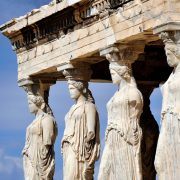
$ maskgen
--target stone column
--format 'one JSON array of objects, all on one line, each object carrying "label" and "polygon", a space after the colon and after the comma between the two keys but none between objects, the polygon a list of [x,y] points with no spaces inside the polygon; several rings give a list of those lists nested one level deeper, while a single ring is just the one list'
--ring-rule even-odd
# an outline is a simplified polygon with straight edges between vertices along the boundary
[{"label": "stone column", "polygon": [[141,45],[137,46],[127,45],[120,44],[122,45],[111,47],[101,50],[100,54],[106,57],[110,63],[109,67],[113,83],[118,85],[118,90],[110,100],[107,105],[108,117],[108,123],[106,131],[105,146],[102,157],[100,167],[98,179],[101,180],[116,180],[120,179],[127,180],[133,179],[136,180],[140,180],[143,178],[142,167],[141,152],[142,130],[140,126],[140,117],[143,110],[143,98],[141,93],[138,89],[134,78],[132,74],[131,67],[132,62],[137,59],[139,53],[143,52],[144,47]]},{"label": "stone column", "polygon": [[63,72],[64,75],[67,80],[70,96],[75,102],[75,103],[70,109],[65,118],[65,128],[64,135],[62,141],[63,167],[63,174],[64,180],[92,180],[93,178],[95,161],[97,161],[99,157],[100,149],[99,126],[99,118],[94,99],[91,92],[88,87],[88,82],[91,76],[91,70],[88,64],[84,62],[80,63],[65,65],[65,67],[60,67],[59,70]]},{"label": "stone column", "polygon": [[138,84],[138,88],[139,88],[143,96],[144,102],[143,112],[141,116],[140,125],[142,129],[143,135],[141,147],[142,167],[143,176],[143,180],[155,180],[156,178],[156,173],[154,165],[154,162],[157,144],[159,133],[159,127],[154,117],[151,112],[150,107],[150,96],[156,86],[151,84]]},{"label": "stone column", "polygon": [[[169,66],[175,68],[168,79],[161,88],[162,90],[163,100],[161,116],[162,118],[160,135],[159,136],[156,154],[155,161],[155,165],[159,179],[161,180],[168,179],[176,180],[180,179],[180,30],[173,31],[169,30],[162,32],[161,31],[160,36],[164,42],[165,46],[165,50],[167,58],[167,62]],[[169,27],[168,25],[164,27]],[[161,28],[161,30],[165,28]]]},{"label": "stone column", "polygon": [[51,109],[48,104],[49,88],[50,84],[37,81],[26,80],[19,82],[19,85],[23,87],[27,93],[28,102],[29,106],[29,109],[31,113],[35,114],[35,118],[31,124],[27,127],[26,134],[26,142],[23,151],[22,150],[23,157],[24,175],[26,180],[41,179],[48,179],[52,180],[53,178],[55,167],[55,160],[54,145],[57,134],[57,126]]}]

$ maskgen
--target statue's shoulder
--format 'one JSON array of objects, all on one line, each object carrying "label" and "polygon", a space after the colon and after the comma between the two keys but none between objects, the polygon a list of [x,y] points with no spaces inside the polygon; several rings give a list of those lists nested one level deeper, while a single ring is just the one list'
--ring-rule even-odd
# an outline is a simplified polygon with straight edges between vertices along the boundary
[{"label": "statue's shoulder", "polygon": [[92,108],[96,107],[95,104],[89,101],[86,101],[85,104],[86,107],[94,107]]},{"label": "statue's shoulder", "polygon": [[96,110],[96,105],[94,103],[87,101],[85,104],[85,110],[87,111]]},{"label": "statue's shoulder", "polygon": [[42,122],[45,123],[43,122],[48,123],[54,123],[55,122],[55,118],[53,116],[46,113],[43,114]]},{"label": "statue's shoulder", "polygon": [[137,87],[133,86],[131,86],[128,91],[129,91],[129,98],[132,100],[141,100],[142,98],[142,94],[138,89]]},{"label": "statue's shoulder", "polygon": [[137,87],[135,86],[129,86],[129,91],[128,89],[129,93],[136,94],[141,94],[141,93]]}]

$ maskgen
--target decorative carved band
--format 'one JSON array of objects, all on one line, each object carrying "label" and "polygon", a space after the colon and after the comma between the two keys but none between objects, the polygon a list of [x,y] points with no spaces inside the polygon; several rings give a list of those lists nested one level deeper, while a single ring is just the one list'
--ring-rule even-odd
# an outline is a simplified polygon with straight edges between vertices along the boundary
[{"label": "decorative carved band", "polygon": [[125,4],[126,4],[131,1],[134,1],[132,0],[109,0],[109,1],[111,8],[116,8],[124,5]]},{"label": "decorative carved band", "polygon": [[57,13],[52,15],[48,17],[43,19],[36,23],[31,26],[28,26],[22,29],[21,31],[21,35],[20,35],[17,37],[15,39],[12,43],[14,50],[17,50],[21,48],[26,47],[26,49],[29,49],[33,47],[35,43],[38,43],[38,41],[45,40],[45,39],[49,41],[50,40],[54,39],[62,35],[62,34],[66,34],[66,33],[68,29],[73,27],[77,23],[74,16],[74,8],[70,7],[64,11],[57,12]]},{"label": "decorative carved band", "polygon": [[[70,29],[71,29],[76,25],[82,22],[86,24],[85,20],[86,21],[89,22],[90,17],[91,19],[95,16],[99,16],[103,11],[106,11],[112,9],[112,13],[114,8],[115,9],[124,5],[133,0],[93,0],[75,8],[76,7],[69,7],[48,17],[41,20],[34,24],[33,25],[24,27],[19,33],[18,35],[14,36],[11,38],[12,44],[14,50],[19,50],[20,48],[22,52],[24,49],[29,49],[33,48],[36,44],[40,44],[52,40],[61,36],[67,33],[69,28]],[[62,2],[60,1],[56,1],[56,3]]]}]

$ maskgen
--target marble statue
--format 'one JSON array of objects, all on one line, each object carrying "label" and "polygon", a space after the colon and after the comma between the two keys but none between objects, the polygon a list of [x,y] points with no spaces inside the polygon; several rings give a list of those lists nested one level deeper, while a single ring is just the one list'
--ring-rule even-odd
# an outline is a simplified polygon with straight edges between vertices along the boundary
[{"label": "marble statue", "polygon": [[52,112],[50,108],[45,102],[43,98],[40,94],[35,94],[29,91],[28,92],[28,101],[30,112],[36,115],[36,116],[33,122],[27,127],[26,136],[26,141],[25,146],[22,153],[23,155],[23,162],[24,168],[25,180],[53,180],[53,178],[55,167],[55,162],[54,145],[57,134],[57,129],[55,120],[52,114]]},{"label": "marble statue", "polygon": [[110,61],[110,71],[113,83],[118,85],[118,90],[110,100],[107,105],[108,117],[108,123],[106,131],[105,142],[105,146],[102,157],[99,171],[98,180],[142,180],[141,147],[142,131],[139,124],[140,118],[142,112],[143,106],[143,100],[141,92],[137,88],[136,83],[134,79],[131,75],[130,69],[125,65],[120,63],[120,61]]},{"label": "marble statue", "polygon": [[165,43],[165,48],[167,59],[168,65],[174,69],[167,81],[161,87],[163,98],[162,110],[161,115],[162,120],[161,125],[161,130],[158,142],[155,160],[155,165],[159,180],[171,179],[172,180],[180,180],[180,41],[176,42],[176,38],[180,39],[180,35],[176,34],[171,38],[168,33],[162,33],[162,37]]},{"label": "marble statue", "polygon": [[100,147],[99,130],[99,119],[97,111],[95,105],[94,100],[90,91],[88,88],[88,82],[76,80],[68,80],[68,85],[71,98],[75,100],[75,104],[71,108],[67,114],[65,118],[65,128],[64,135],[62,141],[63,165],[64,180],[92,180],[93,178],[95,161],[99,158]]}]

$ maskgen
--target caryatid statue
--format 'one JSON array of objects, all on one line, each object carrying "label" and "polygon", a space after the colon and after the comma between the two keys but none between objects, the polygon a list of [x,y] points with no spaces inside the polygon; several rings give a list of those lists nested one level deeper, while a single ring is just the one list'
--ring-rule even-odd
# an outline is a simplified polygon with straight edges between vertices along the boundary
[{"label": "caryatid statue", "polygon": [[92,96],[91,92],[88,88],[88,81],[90,80],[91,70],[85,67],[81,68],[64,70],[63,73],[68,81],[68,85],[69,91],[71,98],[75,100],[75,104],[71,107],[65,118],[65,128],[64,135],[62,140],[63,166],[63,174],[64,180],[93,180],[94,168],[95,161],[98,160],[100,151],[99,126],[99,119],[98,115],[93,96]]},{"label": "caryatid statue", "polygon": [[109,67],[113,83],[118,85],[118,89],[114,95],[107,104],[108,117],[108,121],[105,138],[105,146],[102,157],[99,171],[98,180],[142,180],[141,146],[142,132],[141,128],[139,124],[140,118],[143,108],[143,100],[141,92],[137,88],[135,80],[132,76],[131,69],[124,61],[120,60],[118,52],[113,52],[106,55],[106,57],[110,63]]},{"label": "caryatid statue", "polygon": [[158,142],[155,160],[155,167],[158,175],[158,179],[163,180],[180,180],[180,31],[176,31],[174,32],[165,32],[161,33],[160,37],[164,40],[165,46],[165,50],[167,58],[167,62],[169,66],[174,68],[174,69],[167,81],[161,87],[163,98],[162,110],[161,115],[162,120],[161,123],[161,129]]},{"label": "caryatid statue", "polygon": [[27,95],[28,99],[29,109],[31,113],[35,114],[35,118],[33,122],[27,127],[26,134],[26,141],[25,146],[22,152],[23,156],[23,161],[25,180],[53,180],[53,178],[55,167],[55,160],[54,145],[57,134],[57,128],[55,120],[53,116],[53,114],[48,104],[46,103],[44,98],[40,91],[40,86],[38,85],[32,85],[30,86],[26,86],[25,89],[27,91]]}]

